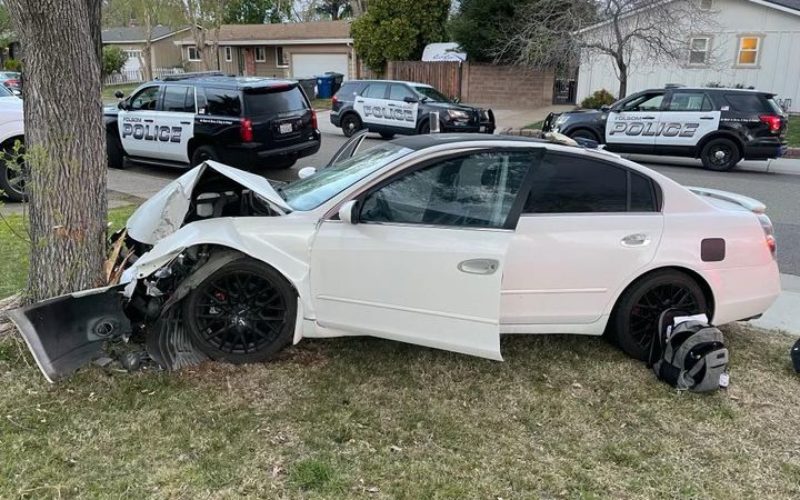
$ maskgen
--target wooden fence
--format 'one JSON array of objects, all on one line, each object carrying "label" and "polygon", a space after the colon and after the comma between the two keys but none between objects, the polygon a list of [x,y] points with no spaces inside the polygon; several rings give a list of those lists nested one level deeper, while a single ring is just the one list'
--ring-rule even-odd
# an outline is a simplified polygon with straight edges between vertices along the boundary
[{"label": "wooden fence", "polygon": [[390,79],[426,83],[431,85],[447,96],[453,98],[462,98],[462,71],[461,64],[457,62],[439,62],[403,61],[393,61],[388,63],[388,74]]}]

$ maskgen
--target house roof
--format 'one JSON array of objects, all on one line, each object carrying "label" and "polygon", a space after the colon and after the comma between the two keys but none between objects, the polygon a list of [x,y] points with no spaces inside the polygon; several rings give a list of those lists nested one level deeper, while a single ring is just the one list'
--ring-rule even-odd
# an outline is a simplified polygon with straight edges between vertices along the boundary
[{"label": "house roof", "polygon": [[[102,43],[144,43],[146,37],[145,30],[141,27],[136,26],[132,27],[121,27],[109,28],[102,31]],[[152,41],[156,41],[179,33],[187,30],[187,27],[183,27],[177,28],[160,25],[153,28],[152,37]]]},{"label": "house roof", "polygon": [[[251,24],[227,24],[221,26],[219,34],[219,43],[223,45],[266,44],[289,43],[346,43],[352,41],[350,34],[350,22],[345,20],[338,21],[326,21],[299,23]],[[190,36],[177,42],[184,45],[194,45],[194,41]]]}]

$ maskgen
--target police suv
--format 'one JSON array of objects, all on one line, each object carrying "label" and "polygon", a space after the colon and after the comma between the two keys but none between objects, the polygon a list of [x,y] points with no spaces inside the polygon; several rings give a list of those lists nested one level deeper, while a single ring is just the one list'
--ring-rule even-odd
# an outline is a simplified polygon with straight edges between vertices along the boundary
[{"label": "police suv", "polygon": [[495,128],[494,114],[490,111],[453,102],[433,87],[426,84],[401,81],[371,80],[346,81],[333,98],[330,119],[334,126],[342,128],[345,136],[349,137],[361,129],[379,133],[383,138],[390,138],[397,134],[413,135],[419,133],[428,133],[431,129],[430,116],[433,111],[439,112],[439,129],[443,132],[478,132],[493,133]]},{"label": "police suv", "polygon": [[590,139],[604,144],[607,150],[624,153],[653,154],[700,158],[705,168],[718,171],[729,170],[741,160],[764,160],[781,156],[785,150],[785,137],[788,121],[786,116],[771,93],[743,89],[671,87],[642,91],[599,110],[580,110],[558,114],[551,113],[544,122],[543,131],[556,131],[576,139]]},{"label": "police suv", "polygon": [[296,82],[266,78],[227,76],[215,71],[168,76],[142,85],[116,107],[105,109],[108,160],[111,167],[123,169],[125,157],[137,162],[183,166],[194,166],[206,160],[215,160],[244,169],[275,168],[289,168],[299,158],[316,153],[320,147],[321,139],[316,116],[308,99]]}]

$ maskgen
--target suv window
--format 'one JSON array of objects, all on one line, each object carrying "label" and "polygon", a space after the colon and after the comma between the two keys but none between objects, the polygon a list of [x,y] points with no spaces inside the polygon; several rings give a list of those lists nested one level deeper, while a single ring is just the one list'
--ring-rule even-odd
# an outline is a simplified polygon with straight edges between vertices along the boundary
[{"label": "suv window", "polygon": [[291,111],[304,110],[308,108],[304,97],[299,87],[292,87],[292,88],[279,90],[267,88],[259,89],[252,89],[244,91],[244,103],[246,116],[258,116],[281,113]]},{"label": "suv window", "polygon": [[336,94],[336,97],[341,101],[352,101],[354,97],[360,89],[359,83],[355,82],[345,82]]},{"label": "suv window", "polygon": [[373,83],[366,87],[366,88],[362,93],[362,97],[369,98],[384,99],[386,92],[387,84],[383,83]]},{"label": "suv window", "polygon": [[360,220],[367,222],[384,222],[464,227],[501,228],[506,227],[506,222],[523,180],[532,162],[532,155],[528,152],[495,151],[477,153],[445,160],[424,168],[410,172],[369,194],[364,201]]},{"label": "suv window", "polygon": [[241,100],[239,91],[234,89],[205,88],[206,113],[207,115],[239,117],[241,114]]},{"label": "suv window", "polygon": [[181,112],[195,112],[194,93],[194,88],[186,86],[177,86],[171,85],[165,87],[164,97],[162,107],[162,111]]},{"label": "suv window", "polygon": [[646,94],[635,98],[623,104],[622,111],[656,111],[660,110],[663,98],[663,94]]},{"label": "suv window", "polygon": [[142,90],[131,98],[129,105],[129,110],[133,111],[144,110],[156,110],[157,106],[160,88],[159,86],[152,86],[154,87],[149,87]]},{"label": "suv window", "polygon": [[389,99],[394,100],[401,101],[408,97],[416,98],[416,96],[407,86],[398,84],[391,84],[390,89]]},{"label": "suv window", "polygon": [[668,111],[710,111],[714,109],[709,98],[704,92],[682,92],[673,94],[666,109]]},{"label": "suv window", "polygon": [[[568,155],[548,154],[534,170],[533,184],[524,208],[524,213],[581,213],[641,211],[649,212],[657,211],[656,201],[652,181],[637,173],[597,160]],[[629,195],[629,177],[630,179],[630,198]]]},{"label": "suv window", "polygon": [[758,113],[765,112],[765,107],[762,102],[760,96],[757,94],[747,94],[743,93],[741,94],[726,94],[725,99],[733,111]]}]

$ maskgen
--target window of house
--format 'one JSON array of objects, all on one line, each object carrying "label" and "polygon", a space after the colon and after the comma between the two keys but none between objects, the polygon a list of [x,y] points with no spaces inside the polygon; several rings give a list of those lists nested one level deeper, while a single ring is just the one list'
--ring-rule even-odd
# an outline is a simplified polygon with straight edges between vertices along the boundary
[{"label": "window of house", "polygon": [[258,62],[265,62],[266,60],[266,52],[265,47],[261,46],[255,48],[255,61]]},{"label": "window of house", "polygon": [[191,61],[199,61],[201,60],[201,56],[200,52],[197,48],[196,46],[188,46],[187,48],[188,56],[188,60]]},{"label": "window of house", "polygon": [[288,61],[285,57],[285,55],[283,47],[275,47],[276,65],[278,67],[288,67]]},{"label": "window of house", "polygon": [[760,47],[760,37],[754,36],[744,36],[739,38],[739,49],[737,59],[738,65],[751,66],[757,65]]},{"label": "window of house", "polygon": [[703,65],[708,63],[708,58],[710,47],[710,37],[692,37],[690,40],[689,64],[696,65]]},{"label": "window of house", "polygon": [[700,0],[699,2],[699,6],[700,10],[707,11],[711,10],[713,2],[713,0]]},{"label": "window of house", "polygon": [[130,49],[122,51],[126,54],[126,55],[128,59],[136,59],[141,58],[142,54],[142,50],[134,49]]},{"label": "window of house", "polygon": [[224,49],[224,53],[225,61],[227,62],[231,62],[232,60],[232,47],[228,46],[227,45]]},{"label": "window of house", "polygon": [[410,172],[369,194],[364,201],[360,221],[369,222],[413,224],[460,227],[504,228],[523,180],[532,162],[532,155],[528,152],[495,151],[472,154],[445,160],[428,167]]}]

